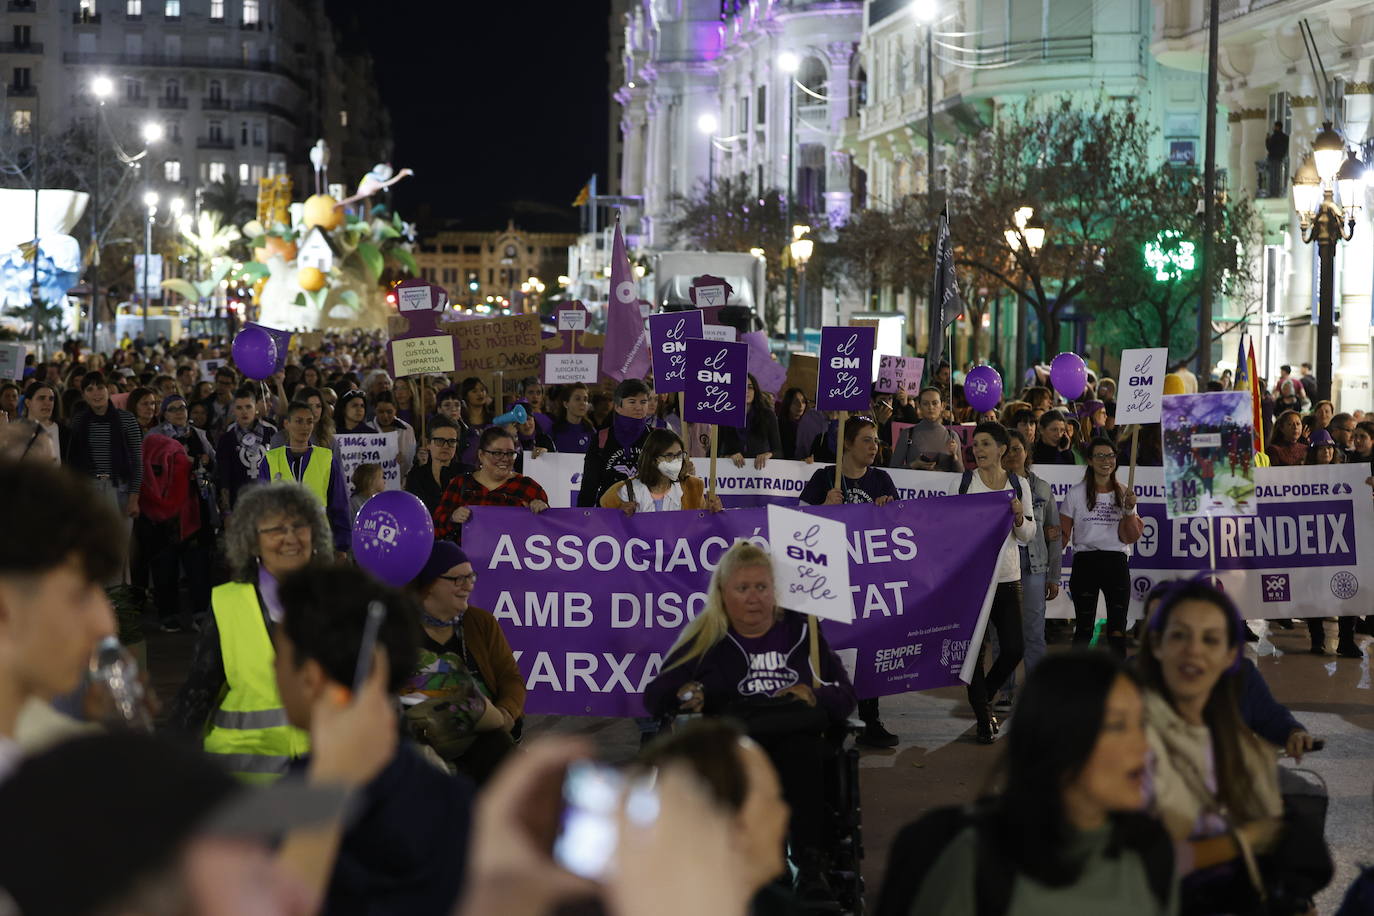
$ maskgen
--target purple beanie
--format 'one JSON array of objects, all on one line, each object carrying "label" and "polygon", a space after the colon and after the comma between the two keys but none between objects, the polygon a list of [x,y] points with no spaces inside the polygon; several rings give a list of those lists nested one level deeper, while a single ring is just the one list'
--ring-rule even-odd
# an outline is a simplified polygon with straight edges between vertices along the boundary
[{"label": "purple beanie", "polygon": [[468,558],[463,550],[455,543],[441,540],[434,543],[430,556],[425,565],[415,578],[414,584],[419,587],[427,586],[448,570],[467,562]]}]

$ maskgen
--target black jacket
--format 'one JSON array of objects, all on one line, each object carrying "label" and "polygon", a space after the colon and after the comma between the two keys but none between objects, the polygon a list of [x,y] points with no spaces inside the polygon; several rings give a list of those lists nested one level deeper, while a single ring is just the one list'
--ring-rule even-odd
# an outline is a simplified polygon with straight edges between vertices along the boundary
[{"label": "black jacket", "polygon": [[719,455],[731,455],[741,453],[748,459],[767,453],[776,458],[783,458],[782,444],[777,416],[774,412],[766,410],[755,410],[752,425],[741,429],[722,426],[719,433],[718,451]]},{"label": "black jacket", "polygon": [[429,463],[421,464],[417,461],[412,466],[405,480],[405,490],[419,497],[432,514],[438,506],[444,491],[453,477],[460,473],[470,473],[473,469],[468,465],[464,464],[455,458],[440,474],[441,483],[436,484]]},{"label": "black jacket", "polygon": [[614,484],[631,476],[637,467],[641,450],[649,431],[648,426],[630,447],[622,447],[615,438],[612,427],[608,425],[599,430],[586,453],[582,478],[577,505],[581,507],[596,507],[600,505],[600,498]]}]

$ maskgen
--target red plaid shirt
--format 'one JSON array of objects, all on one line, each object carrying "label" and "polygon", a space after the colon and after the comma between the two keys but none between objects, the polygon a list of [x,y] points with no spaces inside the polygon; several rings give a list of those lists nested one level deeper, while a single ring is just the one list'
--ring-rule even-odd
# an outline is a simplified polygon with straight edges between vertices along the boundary
[{"label": "red plaid shirt", "polygon": [[495,490],[490,490],[469,474],[461,474],[453,477],[444,492],[438,505],[433,514],[436,540],[459,539],[462,524],[452,520],[453,512],[462,507],[487,506],[524,507],[537,500],[548,503],[548,496],[542,487],[532,479],[516,473]]}]

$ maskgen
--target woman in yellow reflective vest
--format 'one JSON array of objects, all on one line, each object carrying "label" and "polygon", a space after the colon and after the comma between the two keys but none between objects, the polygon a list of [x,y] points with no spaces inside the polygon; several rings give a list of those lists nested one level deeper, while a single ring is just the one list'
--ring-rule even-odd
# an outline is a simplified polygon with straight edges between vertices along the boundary
[{"label": "woman in yellow reflective vest", "polygon": [[351,517],[348,491],[342,466],[330,449],[312,444],[311,435],[315,427],[310,405],[295,401],[288,409],[285,425],[287,444],[268,451],[260,465],[260,479],[264,481],[295,480],[311,492],[325,510],[335,549],[342,557],[351,547]]},{"label": "woman in yellow reflective vest", "polygon": [[290,760],[309,752],[308,734],[289,725],[276,684],[271,630],[282,617],[276,586],[283,577],[308,565],[328,563],[333,550],[322,506],[304,486],[288,480],[252,486],[244,490],[226,528],[226,550],[234,579],[212,590],[212,618],[201,632],[188,677],[173,701],[169,717],[172,730],[202,738],[205,751],[246,782],[270,782],[285,772]]}]

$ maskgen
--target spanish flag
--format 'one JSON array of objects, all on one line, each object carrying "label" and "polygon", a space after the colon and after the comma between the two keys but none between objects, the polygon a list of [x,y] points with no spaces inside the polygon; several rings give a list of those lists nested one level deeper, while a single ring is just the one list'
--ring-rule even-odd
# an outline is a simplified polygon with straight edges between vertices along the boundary
[{"label": "spanish flag", "polygon": [[591,194],[591,185],[589,181],[579,192],[572,204],[573,207],[579,207],[584,206],[589,202]]}]

